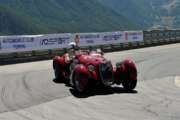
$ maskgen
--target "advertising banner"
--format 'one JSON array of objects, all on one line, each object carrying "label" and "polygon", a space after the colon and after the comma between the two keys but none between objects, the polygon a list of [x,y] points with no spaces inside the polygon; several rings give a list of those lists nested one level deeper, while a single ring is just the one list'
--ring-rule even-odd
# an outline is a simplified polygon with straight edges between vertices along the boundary
[{"label": "advertising banner", "polygon": [[123,32],[120,31],[116,32],[112,32],[92,33],[77,33],[73,34],[69,33],[61,34],[56,34],[36,35],[16,36],[0,36],[0,53],[6,53],[15,52],[26,51],[41,50],[52,49],[63,48],[67,48],[69,43],[71,42],[75,42],[79,44],[79,46],[91,46],[102,45],[113,44],[130,42],[139,41],[143,41],[143,32],[141,31],[127,31]]},{"label": "advertising banner", "polygon": [[101,37],[102,35],[101,44],[112,44],[124,42],[124,33],[122,32],[105,32],[107,33],[102,33]]},{"label": "advertising banner", "polygon": [[0,37],[1,45],[1,52],[5,53],[10,52],[28,51],[36,50],[38,47],[37,41],[36,40],[40,35],[36,36],[10,36]]},{"label": "advertising banner", "polygon": [[[111,44],[123,42],[124,38],[124,33],[122,32],[106,32],[102,33],[81,33],[77,34],[79,33],[73,35],[75,40],[76,36],[79,36],[79,39],[80,43],[79,41],[80,46],[89,46],[102,45]],[[72,38],[71,41],[73,40]]]},{"label": "advertising banner", "polygon": [[125,41],[131,42],[138,41],[143,41],[143,32],[141,31],[125,31],[124,33],[125,37]]},{"label": "advertising banner", "polygon": [[80,46],[92,46],[102,44],[101,41],[101,37],[99,33],[76,33],[78,34],[73,34],[71,40],[71,41],[76,42],[78,39],[79,45]]},{"label": "advertising banner", "polygon": [[41,37],[39,37],[37,41],[39,41],[39,44],[38,49],[51,49],[62,48],[66,48],[67,46],[70,42],[72,38],[72,35],[70,34],[48,34],[50,35],[45,35]]}]

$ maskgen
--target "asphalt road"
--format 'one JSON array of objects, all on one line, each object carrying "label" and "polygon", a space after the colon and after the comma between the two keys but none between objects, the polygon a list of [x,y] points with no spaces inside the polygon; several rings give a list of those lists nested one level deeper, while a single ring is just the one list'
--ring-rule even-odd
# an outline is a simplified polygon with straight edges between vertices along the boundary
[{"label": "asphalt road", "polygon": [[138,85],[135,91],[129,93],[122,89],[121,86],[116,86],[112,89],[104,90],[98,90],[97,92],[87,96],[82,96],[75,94],[71,88],[64,84],[56,83],[53,82],[54,74],[53,76],[52,61],[44,61],[12,65],[0,66],[0,120],[55,120],[59,119],[70,120],[180,120],[180,48],[180,44],[173,44],[175,45],[170,45],[155,47],[119,52],[109,53],[104,56],[113,61],[113,63],[120,61],[125,58],[131,58],[136,62],[138,69]]}]

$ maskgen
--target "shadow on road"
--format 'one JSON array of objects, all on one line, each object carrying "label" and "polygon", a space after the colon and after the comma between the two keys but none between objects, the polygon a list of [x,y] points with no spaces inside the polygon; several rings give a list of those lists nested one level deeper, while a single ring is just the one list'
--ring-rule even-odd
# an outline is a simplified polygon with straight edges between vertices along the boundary
[{"label": "shadow on road", "polygon": [[71,86],[69,82],[69,80],[65,80],[53,79],[53,82],[57,84],[64,84],[68,87],[72,87]]},{"label": "shadow on road", "polygon": [[71,94],[75,97],[80,98],[86,98],[94,96],[103,95],[119,94],[124,94],[122,93],[129,94],[136,94],[139,92],[135,90],[127,90],[122,87],[117,86],[113,87],[103,87],[103,86],[101,87],[97,86],[99,87],[89,90],[89,92],[84,93],[80,93],[78,92],[74,89],[73,89],[71,85],[70,85],[68,80],[59,81],[59,80],[54,79],[53,81],[57,84],[65,84],[68,88],[69,86],[69,90]]},{"label": "shadow on road", "polygon": [[135,90],[133,90],[129,91],[121,87],[101,87],[90,91],[86,93],[79,93],[75,90],[71,88],[70,91],[72,95],[78,98],[86,98],[94,96],[103,95],[119,94],[125,93],[130,94],[135,94],[139,93]]}]

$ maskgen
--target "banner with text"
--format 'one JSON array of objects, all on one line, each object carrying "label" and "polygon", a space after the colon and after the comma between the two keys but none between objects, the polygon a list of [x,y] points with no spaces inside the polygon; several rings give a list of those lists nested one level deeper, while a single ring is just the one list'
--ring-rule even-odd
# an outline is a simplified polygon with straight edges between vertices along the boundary
[{"label": "banner with text", "polygon": [[28,51],[37,50],[39,46],[38,45],[38,41],[36,41],[37,38],[43,35],[28,35],[26,36],[6,36],[0,37],[0,43],[1,43],[0,47],[1,45],[0,49],[1,47],[0,53],[18,52],[23,51]]},{"label": "banner with text", "polygon": [[120,31],[118,32],[112,32],[92,33],[77,33],[73,34],[69,33],[61,34],[53,34],[39,35],[35,35],[15,36],[0,36],[0,53],[5,53],[16,52],[27,51],[44,50],[51,49],[66,48],[70,42],[76,41],[78,40],[80,46],[91,46],[102,45],[115,44],[122,43],[139,41],[143,41],[143,32],[141,31],[126,31],[122,32]]},{"label": "banner with text", "polygon": [[48,35],[43,35],[43,36],[38,38],[37,40],[39,43],[39,45],[38,50],[51,49],[62,48],[66,48],[69,43],[70,43],[72,38],[72,34],[50,34]]}]

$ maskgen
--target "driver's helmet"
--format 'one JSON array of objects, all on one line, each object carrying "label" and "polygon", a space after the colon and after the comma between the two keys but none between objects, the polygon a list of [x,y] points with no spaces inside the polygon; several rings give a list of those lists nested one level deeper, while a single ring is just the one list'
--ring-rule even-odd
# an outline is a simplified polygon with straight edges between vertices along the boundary
[{"label": "driver's helmet", "polygon": [[68,49],[68,53],[71,60],[75,55],[75,47],[76,43],[75,42],[71,42],[70,44],[69,42],[67,49]]},{"label": "driver's helmet", "polygon": [[71,42],[69,43],[67,48],[69,49],[67,50],[74,49],[76,45],[76,43],[75,42]]},{"label": "driver's helmet", "polygon": [[102,55],[104,54],[102,50],[98,48],[97,50],[96,48],[96,52]]}]

